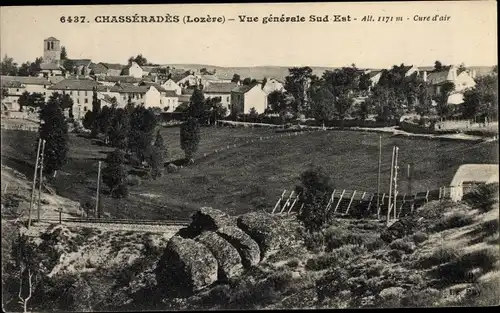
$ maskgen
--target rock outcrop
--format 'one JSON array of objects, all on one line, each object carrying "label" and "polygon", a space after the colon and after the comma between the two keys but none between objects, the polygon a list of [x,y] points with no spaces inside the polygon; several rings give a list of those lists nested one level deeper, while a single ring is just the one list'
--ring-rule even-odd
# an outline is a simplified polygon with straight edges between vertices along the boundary
[{"label": "rock outcrop", "polygon": [[267,256],[272,251],[278,248],[280,242],[279,237],[279,225],[271,215],[267,213],[256,212],[252,212],[241,216],[237,220],[237,226],[246,233],[254,240],[256,241],[260,248],[261,258]]},{"label": "rock outcrop", "polygon": [[201,243],[191,239],[185,239],[178,236],[175,236],[170,239],[158,264],[156,271],[156,278],[159,284],[165,291],[182,295],[189,294],[200,290],[216,281],[218,277],[218,264],[216,259],[208,248]]},{"label": "rock outcrop", "polygon": [[221,228],[216,233],[226,240],[235,247],[238,251],[242,260],[242,263],[245,268],[258,264],[260,261],[260,250],[258,245],[250,236],[240,229],[233,226]]},{"label": "rock outcrop", "polygon": [[178,232],[178,235],[185,238],[193,238],[199,235],[204,231],[215,231],[220,228],[234,224],[232,218],[228,215],[220,210],[209,207],[202,207],[191,216],[192,220],[191,224],[187,227],[182,229]]},{"label": "rock outcrop", "polygon": [[213,231],[205,231],[194,239],[203,244],[212,252],[218,263],[218,276],[219,280],[226,280],[241,273],[242,267],[242,260],[236,248],[226,240]]}]

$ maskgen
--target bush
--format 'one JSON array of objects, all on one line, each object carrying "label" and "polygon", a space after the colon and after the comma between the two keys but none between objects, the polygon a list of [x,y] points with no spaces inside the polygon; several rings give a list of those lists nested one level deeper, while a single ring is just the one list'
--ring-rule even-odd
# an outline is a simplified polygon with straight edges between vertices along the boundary
[{"label": "bush", "polygon": [[471,224],[474,222],[474,218],[471,216],[463,212],[457,212],[450,215],[442,217],[434,226],[434,230],[437,231],[441,231],[449,229],[463,227]]},{"label": "bush", "polygon": [[416,265],[417,268],[423,268],[421,269],[429,268],[433,266],[443,264],[457,258],[459,254],[458,250],[454,248],[448,247],[441,247],[436,250],[429,256],[423,258],[418,261]]},{"label": "bush", "polygon": [[111,193],[112,197],[117,198],[125,198],[129,195],[127,185],[122,183],[123,184],[118,185]]},{"label": "bush", "polygon": [[365,243],[364,246],[369,252],[377,250],[385,246],[386,244],[386,242],[380,238],[378,237],[372,240]]},{"label": "bush", "polygon": [[327,229],[325,233],[325,237],[326,251],[331,251],[340,247],[344,245],[363,245],[368,239],[367,235],[356,233],[352,231],[347,231],[344,229],[333,226]]},{"label": "bush", "polygon": [[319,302],[321,302],[325,299],[329,297],[336,296],[340,292],[349,288],[348,282],[349,274],[345,269],[339,267],[333,269],[327,273],[322,277],[316,281],[315,288],[316,286],[316,292]]},{"label": "bush", "polygon": [[306,232],[304,236],[304,243],[306,247],[309,251],[316,252],[322,252],[324,249],[325,242],[325,238],[322,232],[318,231],[316,232]]},{"label": "bush", "polygon": [[295,259],[292,259],[287,262],[287,266],[291,268],[295,268],[299,265],[300,261],[298,259],[294,258]]},{"label": "bush", "polygon": [[413,253],[415,249],[414,243],[403,239],[396,239],[390,244],[390,248],[402,251],[408,254]]},{"label": "bush", "polygon": [[318,271],[337,266],[345,264],[351,258],[357,255],[364,254],[367,250],[363,247],[355,245],[347,245],[342,247],[325,254],[318,257],[309,259],[304,267],[309,270]]},{"label": "bush", "polygon": [[141,182],[141,179],[136,175],[128,175],[127,178],[127,185],[132,186],[139,186]]},{"label": "bush", "polygon": [[489,271],[495,268],[495,264],[499,258],[498,254],[494,249],[482,250],[478,250],[458,257],[445,264],[439,266],[430,273],[439,280],[439,287],[445,286],[451,284],[466,282],[475,282],[478,277],[473,273],[477,270],[485,272]]},{"label": "bush", "polygon": [[167,172],[169,173],[173,173],[178,172],[178,168],[175,164],[169,163],[167,166]]},{"label": "bush", "polygon": [[499,183],[494,183],[492,184],[480,185],[476,187],[471,191],[463,196],[463,201],[470,205],[474,208],[479,210],[483,212],[487,212],[493,209],[498,202],[498,193]]},{"label": "bush", "polygon": [[413,240],[416,244],[419,244],[427,240],[428,239],[428,235],[426,233],[419,231],[412,236]]}]

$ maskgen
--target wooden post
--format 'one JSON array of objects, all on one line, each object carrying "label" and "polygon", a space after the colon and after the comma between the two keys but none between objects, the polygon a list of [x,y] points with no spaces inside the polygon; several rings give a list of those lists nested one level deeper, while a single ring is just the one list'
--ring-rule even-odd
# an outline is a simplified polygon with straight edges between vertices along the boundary
[{"label": "wooden post", "polygon": [[283,213],[288,205],[294,193],[294,191],[292,190],[283,207],[281,211],[279,212],[282,213]]},{"label": "wooden post", "polygon": [[301,194],[300,191],[295,197],[295,198],[289,209],[288,214],[290,214],[292,210],[295,205]]},{"label": "wooden post", "polygon": [[387,220],[387,224],[389,224],[391,208],[391,202],[393,181],[394,163],[395,149],[395,145],[393,148],[391,164],[390,184],[389,193],[388,205]]},{"label": "wooden post", "polygon": [[335,214],[339,206],[345,192],[345,188],[343,191],[344,192],[342,192],[340,197],[334,210],[334,214]]},{"label": "wooden post", "polygon": [[[377,207],[377,219],[380,219],[380,214],[381,208],[384,204],[385,197],[385,193],[383,193],[380,203],[380,206]],[[378,195],[377,196],[378,198]]]},{"label": "wooden post", "polygon": [[274,213],[279,204],[281,203],[282,199],[286,192],[286,188],[281,195],[271,213],[271,214],[275,214]]},{"label": "wooden post", "polygon": [[372,204],[373,199],[375,195],[373,193],[369,201],[369,203],[367,209],[368,213],[369,212]]},{"label": "wooden post", "polygon": [[346,214],[348,214],[348,212],[352,203],[354,199],[355,193],[356,195],[356,189],[351,196],[351,198],[349,204],[345,213]]},{"label": "wooden post", "polygon": [[334,189],[334,191],[332,193],[328,203],[326,207],[326,211],[327,213],[330,208],[334,200],[334,195],[336,191],[336,189]]},{"label": "wooden post", "polygon": [[7,191],[7,187],[8,189],[9,182],[6,182],[4,190],[4,193],[8,192]]},{"label": "wooden post", "polygon": [[29,210],[28,225],[28,229],[31,225],[31,215],[34,198],[35,192],[35,188],[37,175],[38,165],[40,155],[40,151],[42,139],[39,139],[38,143],[37,156],[33,177],[32,190],[30,204]]},{"label": "wooden post", "polygon": [[397,184],[398,166],[398,155],[399,147],[396,146],[395,155],[394,174],[394,219],[398,218],[397,217],[397,197],[398,193]]},{"label": "wooden post", "polygon": [[63,207],[59,208],[59,224],[62,224],[62,208]]},{"label": "wooden post", "polygon": [[[378,167],[377,186],[377,210],[379,213],[380,209],[380,203],[379,199],[380,195],[380,189],[381,171],[381,163],[382,151],[381,134],[379,137],[379,156]],[[378,212],[377,215],[379,214]]]},{"label": "wooden post", "polygon": [[39,181],[38,198],[37,217],[37,221],[40,222],[41,208],[41,189],[43,181],[43,174],[44,156],[44,152],[46,140],[43,140],[42,143],[41,157],[40,166]]},{"label": "wooden post", "polygon": [[95,215],[97,218],[98,214],[99,206],[99,201],[100,185],[101,167],[101,161],[99,161],[98,164],[98,174],[97,183],[96,198],[96,202]]},{"label": "wooden post", "polygon": [[425,198],[426,202],[428,202],[429,190],[427,190]]}]

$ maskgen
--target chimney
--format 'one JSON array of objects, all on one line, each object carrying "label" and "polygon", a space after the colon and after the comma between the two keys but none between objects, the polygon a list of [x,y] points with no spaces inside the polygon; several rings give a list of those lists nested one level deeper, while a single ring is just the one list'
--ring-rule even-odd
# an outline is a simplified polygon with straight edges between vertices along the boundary
[{"label": "chimney", "polygon": [[427,82],[427,71],[423,71],[423,81],[426,82]]}]

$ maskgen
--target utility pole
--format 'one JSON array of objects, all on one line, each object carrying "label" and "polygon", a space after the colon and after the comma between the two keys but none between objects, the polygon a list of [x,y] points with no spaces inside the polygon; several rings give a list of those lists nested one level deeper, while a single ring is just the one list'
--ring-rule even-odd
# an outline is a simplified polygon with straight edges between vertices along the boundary
[{"label": "utility pole", "polygon": [[37,157],[36,161],[35,166],[33,177],[32,190],[30,202],[29,212],[28,225],[28,230],[31,225],[31,215],[34,198],[35,193],[35,189],[37,174],[39,158],[40,154],[41,142],[43,140],[39,139],[38,144],[37,153]]},{"label": "utility pole", "polygon": [[398,153],[399,149],[396,145],[395,150],[395,154],[394,173],[394,219],[398,218],[397,217],[397,196],[398,194],[397,185],[398,163]]},{"label": "utility pole", "polygon": [[99,161],[98,164],[98,175],[97,184],[96,201],[96,207],[95,212],[96,217],[98,215],[99,205],[99,201],[100,185],[101,167],[101,161]]},{"label": "utility pole", "polygon": [[[379,139],[379,153],[378,168],[377,187],[377,212],[379,212],[380,202],[380,188],[381,170],[381,165],[382,147],[382,143],[381,139],[382,139],[380,134]],[[377,216],[378,219],[381,217]]]},{"label": "utility pole", "polygon": [[41,200],[41,191],[43,180],[43,176],[44,156],[44,152],[45,148],[46,140],[43,140],[42,143],[41,157],[40,166],[39,182],[38,197],[37,219],[38,222],[40,222]]},{"label": "utility pole", "polygon": [[389,224],[390,218],[391,205],[392,195],[393,178],[394,164],[395,151],[395,147],[394,145],[392,153],[391,166],[390,182],[389,195],[388,201],[387,220],[387,224]]}]

